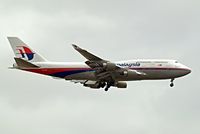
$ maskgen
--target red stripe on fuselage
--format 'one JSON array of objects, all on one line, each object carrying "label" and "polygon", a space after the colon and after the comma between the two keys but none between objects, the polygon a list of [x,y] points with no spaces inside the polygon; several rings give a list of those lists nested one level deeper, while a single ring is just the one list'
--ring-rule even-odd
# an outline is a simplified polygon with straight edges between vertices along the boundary
[{"label": "red stripe on fuselage", "polygon": [[[90,68],[36,68],[34,69],[22,69],[26,71],[42,74],[47,75],[48,75],[61,72],[72,71],[87,70],[93,70]],[[153,68],[139,67],[141,68],[137,67],[139,68],[130,68],[128,69],[137,70],[146,70],[144,71],[149,70],[183,70],[187,71],[190,69],[182,68],[162,68],[164,67],[160,68],[162,67],[157,68]]]},{"label": "red stripe on fuselage", "polygon": [[36,68],[34,69],[22,69],[26,71],[42,74],[47,75],[48,75],[61,72],[70,71],[86,70],[92,70],[89,68]]}]

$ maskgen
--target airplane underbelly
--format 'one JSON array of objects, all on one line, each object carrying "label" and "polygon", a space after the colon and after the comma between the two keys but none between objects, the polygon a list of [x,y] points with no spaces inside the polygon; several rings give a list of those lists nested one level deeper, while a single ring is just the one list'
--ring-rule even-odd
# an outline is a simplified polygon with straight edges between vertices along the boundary
[{"label": "airplane underbelly", "polygon": [[184,71],[182,70],[171,70],[166,69],[164,70],[140,70],[140,71],[145,73],[147,75],[128,75],[127,77],[123,77],[117,79],[119,80],[125,81],[138,80],[147,80],[162,79],[168,79],[180,77],[184,75]]},{"label": "airplane underbelly", "polygon": [[178,70],[167,69],[163,70],[148,70],[144,71],[147,75],[142,78],[144,79],[168,79],[180,77],[184,75],[184,71],[182,70]]},{"label": "airplane underbelly", "polygon": [[[129,74],[126,76],[117,76],[116,75],[115,80],[120,81],[124,81],[141,80],[146,80],[163,79],[168,79],[180,77],[184,75],[184,74],[183,70],[169,70],[171,69],[160,70],[154,69],[156,70],[139,70],[142,72],[146,74],[147,75],[138,75],[134,73],[133,74]],[[65,77],[65,79],[70,80],[96,80],[95,73],[92,71],[88,71],[90,72],[84,72],[68,75]]]},{"label": "airplane underbelly", "polygon": [[84,72],[80,73],[69,75],[64,78],[67,80],[95,80],[96,78],[94,72]]},{"label": "airplane underbelly", "polygon": [[144,72],[147,74],[144,78],[145,79],[169,79],[175,77],[175,72],[172,70],[148,70]]}]

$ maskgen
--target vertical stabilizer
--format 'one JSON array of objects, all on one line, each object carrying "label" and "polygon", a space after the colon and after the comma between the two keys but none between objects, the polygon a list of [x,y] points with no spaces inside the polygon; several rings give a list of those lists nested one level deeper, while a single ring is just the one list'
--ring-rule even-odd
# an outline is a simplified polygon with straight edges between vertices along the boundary
[{"label": "vertical stabilizer", "polygon": [[19,38],[15,37],[7,37],[9,41],[14,53],[16,58],[20,58],[29,62],[44,62],[47,60],[44,58],[40,55],[34,51],[27,45],[21,40]]}]

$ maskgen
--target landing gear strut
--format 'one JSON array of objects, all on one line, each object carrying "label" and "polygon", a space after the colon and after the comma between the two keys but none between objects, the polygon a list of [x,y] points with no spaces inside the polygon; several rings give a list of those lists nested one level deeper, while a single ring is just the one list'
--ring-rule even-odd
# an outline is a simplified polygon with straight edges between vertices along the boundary
[{"label": "landing gear strut", "polygon": [[107,91],[108,91],[111,86],[110,83],[107,83],[107,84],[104,90]]},{"label": "landing gear strut", "polygon": [[170,83],[170,87],[173,87],[174,85],[173,80],[174,82],[174,78],[172,79],[171,79]]},{"label": "landing gear strut", "polygon": [[106,85],[105,89],[103,90],[108,91],[110,87],[114,85],[114,82],[107,82]]}]

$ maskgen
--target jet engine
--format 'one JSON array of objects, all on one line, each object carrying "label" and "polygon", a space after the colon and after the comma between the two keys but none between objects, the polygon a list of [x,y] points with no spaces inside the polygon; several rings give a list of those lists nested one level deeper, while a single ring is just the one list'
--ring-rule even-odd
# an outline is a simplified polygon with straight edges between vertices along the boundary
[{"label": "jet engine", "polygon": [[125,82],[119,81],[114,83],[116,84],[113,86],[116,86],[118,88],[127,88],[127,83]]},{"label": "jet engine", "polygon": [[103,82],[92,81],[88,81],[83,84],[85,87],[95,88],[93,89],[98,89],[102,87],[103,88],[106,84]]},{"label": "jet engine", "polygon": [[111,71],[116,69],[116,64],[109,62],[105,63],[103,63],[103,68],[108,71]]},{"label": "jet engine", "polygon": [[123,71],[119,70],[121,71],[118,71],[120,75],[124,76],[128,76],[128,71],[126,71],[122,70]]}]

